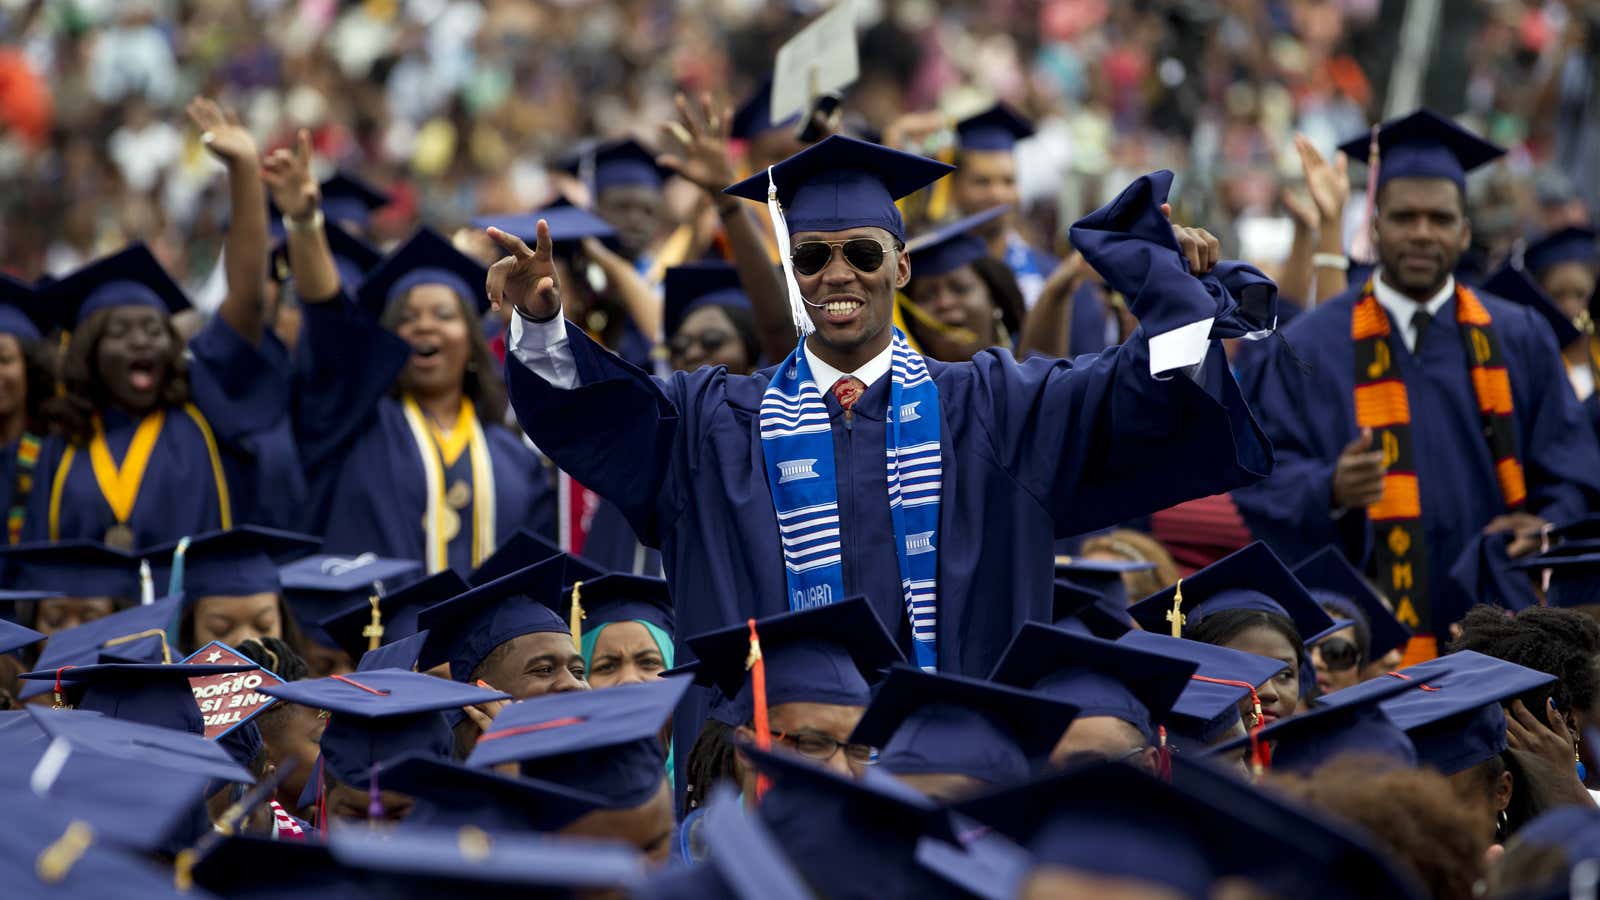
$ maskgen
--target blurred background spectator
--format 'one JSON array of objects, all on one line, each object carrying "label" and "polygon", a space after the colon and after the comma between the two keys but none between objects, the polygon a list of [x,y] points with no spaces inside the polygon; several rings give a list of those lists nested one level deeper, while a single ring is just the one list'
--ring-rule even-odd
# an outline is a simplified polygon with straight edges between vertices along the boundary
[{"label": "blurred background spectator", "polygon": [[[390,189],[396,200],[375,223],[375,239],[393,243],[422,220],[449,230],[475,213],[521,211],[552,199],[564,184],[545,167],[585,137],[633,133],[646,138],[671,115],[676,90],[715,90],[735,103],[769,74],[775,49],[824,5],[803,0],[16,0],[0,1],[0,261],[23,278],[60,274],[131,239],[143,239],[190,288],[202,283],[214,265],[224,223],[216,167],[180,118],[182,103],[202,92],[237,107],[268,150],[285,145],[297,127],[311,128],[321,167],[351,169]],[[1473,187],[1480,246],[1504,254],[1527,232],[1588,219],[1600,195],[1600,3],[1582,0],[863,0],[862,77],[848,101],[850,115],[877,131],[905,112],[938,108],[959,116],[998,96],[1035,118],[1040,134],[1021,148],[1020,185],[1027,233],[1040,245],[1060,247],[1065,227],[1139,173],[1166,166],[1180,173],[1180,213],[1222,235],[1226,251],[1274,268],[1287,255],[1294,224],[1282,197],[1301,177],[1292,137],[1303,131],[1324,154],[1388,113],[1401,42],[1409,18],[1430,10],[1435,24],[1415,98],[1515,149],[1507,161]],[[687,188],[668,199],[687,218],[697,197]]]}]

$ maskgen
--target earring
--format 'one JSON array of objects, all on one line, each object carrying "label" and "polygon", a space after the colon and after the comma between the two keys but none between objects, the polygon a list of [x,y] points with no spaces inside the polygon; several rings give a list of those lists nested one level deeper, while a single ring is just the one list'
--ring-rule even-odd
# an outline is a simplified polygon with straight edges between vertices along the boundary
[{"label": "earring", "polygon": [[1508,835],[1508,815],[1506,811],[1502,809],[1497,813],[1496,822],[1496,841],[1502,844]]}]

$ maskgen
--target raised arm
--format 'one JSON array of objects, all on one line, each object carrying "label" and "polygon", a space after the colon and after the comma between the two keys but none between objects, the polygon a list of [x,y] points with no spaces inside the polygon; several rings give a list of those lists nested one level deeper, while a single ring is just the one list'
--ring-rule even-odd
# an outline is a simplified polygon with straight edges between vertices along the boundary
[{"label": "raised arm", "polygon": [[280,148],[264,159],[262,177],[284,219],[290,268],[299,298],[307,304],[329,301],[339,294],[341,286],[333,255],[325,234],[320,206],[320,188],[311,168],[311,146],[309,132],[303,129],[298,132],[294,149]]},{"label": "raised arm", "polygon": [[231,110],[225,110],[208,98],[198,97],[187,107],[190,120],[201,130],[204,146],[226,167],[230,198],[230,220],[224,247],[227,293],[218,315],[249,343],[260,342],[265,327],[268,238],[265,192],[258,174],[258,152],[255,140]]},{"label": "raised arm", "polygon": [[768,360],[782,360],[793,349],[797,339],[782,280],[768,253],[764,237],[741,200],[721,193],[723,189],[738,179],[727,147],[732,118],[731,109],[715,107],[709,95],[702,96],[698,114],[683,95],[676,97],[681,120],[663,126],[663,134],[681,150],[659,156],[657,161],[704,190],[714,205],[728,241],[742,289],[751,300],[758,338]]}]

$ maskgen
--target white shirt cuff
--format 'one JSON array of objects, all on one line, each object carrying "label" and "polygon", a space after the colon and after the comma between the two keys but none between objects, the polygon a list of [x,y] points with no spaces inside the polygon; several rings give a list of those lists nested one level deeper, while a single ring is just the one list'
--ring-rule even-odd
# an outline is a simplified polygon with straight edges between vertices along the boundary
[{"label": "white shirt cuff", "polygon": [[509,329],[508,348],[515,359],[556,388],[568,390],[578,387],[578,377],[573,354],[568,342],[565,319],[558,315],[546,322],[535,322],[514,311],[511,317]]},{"label": "white shirt cuff", "polygon": [[1211,343],[1210,333],[1214,318],[1207,318],[1148,338],[1151,376],[1160,379],[1168,377],[1173,370],[1180,370],[1193,381],[1200,373]]}]

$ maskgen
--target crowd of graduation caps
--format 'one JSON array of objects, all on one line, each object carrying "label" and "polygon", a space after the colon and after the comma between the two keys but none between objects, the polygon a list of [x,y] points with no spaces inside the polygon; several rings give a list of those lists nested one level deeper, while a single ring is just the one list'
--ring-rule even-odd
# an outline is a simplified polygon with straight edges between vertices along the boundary
[{"label": "crowd of graduation caps", "polygon": [[[450,240],[425,229],[384,255],[360,239],[381,194],[347,175],[316,184],[308,142],[263,157],[228,112],[200,99],[189,113],[226,170],[231,204],[222,308],[195,330],[184,295],[145,248],[135,245],[50,284],[5,283],[0,359],[6,377],[6,685],[16,701],[0,722],[0,789],[11,824],[0,837],[7,890],[26,897],[432,896],[457,892],[769,897],[1030,896],[1566,896],[1568,871],[1600,855],[1600,815],[1587,788],[1600,690],[1591,507],[1600,497],[1594,340],[1587,313],[1598,257],[1593,233],[1549,234],[1493,278],[1457,269],[1493,315],[1516,409],[1508,411],[1527,499],[1509,497],[1475,414],[1466,352],[1447,336],[1384,345],[1414,362],[1411,447],[1429,555],[1413,564],[1428,590],[1385,591],[1366,575],[1380,498],[1359,491],[1394,477],[1350,401],[1350,319],[1366,283],[1338,245],[1318,257],[1309,297],[1277,299],[1278,339],[1229,346],[1240,385],[1279,457],[1270,478],[1063,542],[1041,597],[994,599],[1004,644],[964,675],[906,666],[902,628],[861,597],[739,621],[722,612],[762,603],[669,594],[660,561],[617,508],[554,468],[519,432],[502,383],[512,314],[486,298],[491,226],[532,243],[543,219],[555,248],[566,317],[639,370],[755,370],[792,352],[796,340],[765,217],[719,191],[736,179],[730,135],[752,172],[801,150],[793,121],[770,127],[761,95],[731,116],[688,102],[665,159],[632,141],[592,147],[572,159],[598,201],[479,221]],[[1118,276],[1026,246],[980,182],[1005,177],[1026,122],[1002,106],[956,124],[958,171],[904,205],[913,221],[945,202],[958,217],[912,238],[913,277],[893,311],[914,349],[956,363],[994,347],[1053,358],[1105,350],[1138,327]],[[217,640],[284,680],[263,712],[210,741],[188,678],[240,669],[175,664]],[[637,243],[618,210],[678,176],[710,196],[722,228],[705,258]],[[1424,112],[1382,132],[1388,177],[1458,178],[1498,151]],[[1337,211],[1350,189],[1328,160],[1302,150],[1315,201]],[[1362,134],[1348,146],[1355,162],[1372,161]]]}]

